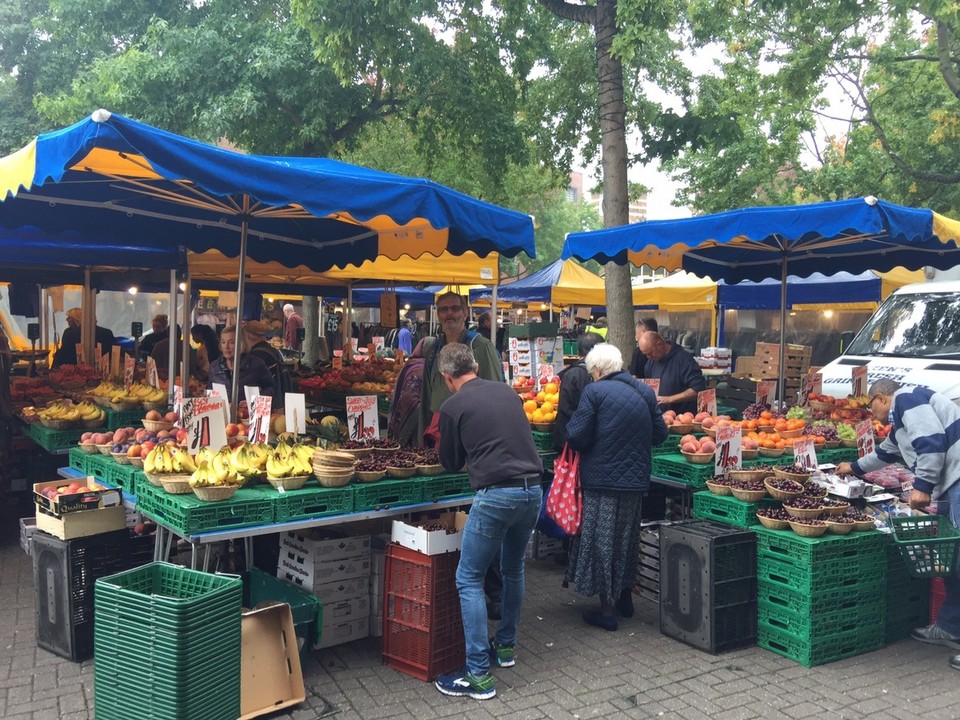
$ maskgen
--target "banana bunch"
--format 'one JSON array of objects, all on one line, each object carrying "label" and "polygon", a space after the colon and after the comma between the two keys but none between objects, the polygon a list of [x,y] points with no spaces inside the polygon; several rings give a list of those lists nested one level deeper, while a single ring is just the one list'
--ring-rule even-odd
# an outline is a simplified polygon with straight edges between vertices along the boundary
[{"label": "banana bunch", "polygon": [[197,470],[197,465],[193,458],[185,449],[167,444],[160,444],[153,448],[144,459],[144,471],[148,473],[162,474],[169,473],[192,473]]},{"label": "banana bunch", "polygon": [[260,475],[263,471],[270,452],[270,447],[264,444],[241,443],[230,453],[230,466],[238,475],[247,478]]},{"label": "banana bunch", "polygon": [[308,475],[312,472],[312,459],[314,448],[308,445],[298,444],[291,447],[281,443],[267,458],[265,465],[268,477],[279,478]]},{"label": "banana bunch", "polygon": [[341,443],[346,442],[349,438],[348,429],[345,423],[335,416],[329,415],[321,419],[319,427],[319,437],[330,442],[337,443]]},{"label": "banana bunch", "polygon": [[89,391],[89,394],[98,397],[110,398],[118,394],[124,394],[125,390],[122,385],[117,385],[111,382],[103,381],[96,387]]},{"label": "banana bunch", "polygon": [[88,401],[83,401],[74,406],[80,411],[80,419],[86,421],[104,421],[106,418],[106,414],[104,410],[98,406]]},{"label": "banana bunch", "polygon": [[79,405],[75,405],[61,401],[55,401],[46,407],[38,411],[38,416],[43,419],[47,420],[68,421],[77,421],[81,419],[81,411]]},{"label": "banana bunch", "polygon": [[160,389],[150,385],[141,383],[133,383],[127,392],[130,399],[143,402],[156,403],[166,400],[167,396],[166,392]]},{"label": "banana bunch", "polygon": [[232,452],[226,448],[212,455],[212,459],[201,461],[189,480],[190,487],[203,487],[237,485],[244,483],[244,478],[232,469],[230,456]]}]

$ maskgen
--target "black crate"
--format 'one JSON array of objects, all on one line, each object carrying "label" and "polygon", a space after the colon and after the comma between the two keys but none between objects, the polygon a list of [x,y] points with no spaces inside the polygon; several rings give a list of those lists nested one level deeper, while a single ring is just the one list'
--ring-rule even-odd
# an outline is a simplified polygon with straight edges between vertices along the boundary
[{"label": "black crate", "polygon": [[660,539],[660,624],[662,633],[713,654],[755,643],[756,636],[756,546],[754,532],[712,522],[695,520],[662,527]]},{"label": "black crate", "polygon": [[78,663],[93,656],[94,588],[96,580],[128,569],[142,563],[147,550],[152,558],[152,537],[130,538],[129,530],[125,529],[67,541],[62,540],[43,532],[35,532],[31,544],[36,602],[37,646]]}]

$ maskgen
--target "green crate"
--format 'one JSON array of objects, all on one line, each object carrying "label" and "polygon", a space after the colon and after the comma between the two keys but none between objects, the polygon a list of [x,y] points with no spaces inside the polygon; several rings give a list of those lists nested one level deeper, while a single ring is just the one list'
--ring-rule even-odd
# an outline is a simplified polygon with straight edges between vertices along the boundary
[{"label": "green crate", "polygon": [[813,595],[795,590],[781,584],[762,581],[758,583],[757,598],[759,602],[764,602],[773,607],[780,608],[787,612],[803,614],[808,616],[857,607],[882,600],[886,593],[876,585],[869,584],[851,587],[841,586],[819,592]]},{"label": "green crate", "polygon": [[863,601],[860,605],[813,613],[794,612],[783,607],[761,601],[757,602],[758,623],[813,641],[862,628],[865,623],[877,622],[884,614],[884,603],[882,595],[879,599],[875,598]]},{"label": "green crate", "polygon": [[471,496],[475,493],[466,474],[455,474],[422,479],[422,500],[426,502],[436,502],[447,498],[463,496]]},{"label": "green crate", "polygon": [[270,524],[274,522],[275,499],[253,488],[240,488],[230,500],[219,502],[205,502],[198,499],[193,494],[171,495],[145,481],[136,483],[138,510],[169,527],[182,536],[191,536],[199,533],[225,529]]},{"label": "green crate", "polygon": [[290,605],[297,636],[305,638],[304,650],[308,650],[320,642],[321,636],[323,606],[319,599],[305,590],[253,567],[252,569],[241,574],[243,585],[243,607],[254,608],[263,601],[279,601]]},{"label": "green crate", "polygon": [[787,452],[778,457],[763,457],[759,456],[752,460],[743,460],[741,464],[744,469],[749,469],[760,465],[781,466],[789,466],[794,464],[795,460],[792,452]]},{"label": "green crate", "polygon": [[116,464],[112,457],[99,453],[88,456],[87,474],[95,476],[99,480],[105,482],[109,482],[108,477],[111,468]]},{"label": "green crate", "polygon": [[776,505],[776,501],[766,498],[757,503],[751,503],[740,500],[732,496],[720,496],[707,491],[702,491],[693,494],[693,511],[694,517],[723,523],[740,527],[751,527],[759,524],[756,515],[756,510],[760,507],[767,507]]},{"label": "green crate", "polygon": [[679,446],[680,436],[675,434],[670,434],[665,441],[657,445],[652,446],[651,451],[651,456],[672,455],[677,454]]},{"label": "green crate", "polygon": [[575,340],[563,339],[563,352],[564,356],[569,357],[577,357],[579,353],[578,352],[578,342]]},{"label": "green crate", "polygon": [[554,463],[558,456],[558,453],[554,452],[539,452],[543,466],[543,470],[547,473],[553,473]]},{"label": "green crate", "polygon": [[878,531],[852,532],[845,535],[827,534],[818,538],[809,538],[800,536],[790,530],[773,530],[762,527],[756,529],[758,555],[764,555],[799,564],[816,566],[824,562],[846,558],[884,559],[885,564],[887,539],[885,535]]},{"label": "green crate", "polygon": [[873,558],[869,556],[836,559],[813,566],[797,564],[775,559],[758,552],[757,559],[757,577],[759,582],[768,583],[788,588],[797,592],[809,595],[840,589],[855,590],[868,587],[875,589],[878,594],[883,592],[886,563],[885,557]]},{"label": "green crate", "polygon": [[108,467],[106,481],[121,488],[125,492],[131,494],[135,494],[135,484],[137,476],[143,474],[141,469],[132,465],[122,465],[113,460],[113,465]]},{"label": "green crate", "polygon": [[882,647],[884,642],[884,629],[880,623],[873,621],[867,621],[858,629],[834,635],[828,635],[814,641],[758,622],[757,645],[794,661],[805,667],[811,667],[870,652]]},{"label": "green crate", "polygon": [[354,489],[354,512],[385,509],[391,507],[418,503],[422,501],[422,481],[410,479],[396,479],[356,485]]},{"label": "green crate", "polygon": [[723,406],[717,405],[717,415],[727,415],[733,420],[742,420],[742,412],[736,408],[729,406]]},{"label": "green crate", "polygon": [[53,452],[64,449],[72,448],[77,445],[82,435],[86,432],[103,432],[103,428],[90,430],[84,429],[56,430],[43,427],[41,423],[27,423],[23,429],[23,433],[37,444],[49,452]]},{"label": "green crate", "polygon": [[308,485],[301,489],[280,493],[271,487],[264,485],[262,492],[273,496],[275,522],[282,522],[349,513],[354,510],[354,485],[349,485],[339,488],[327,488]]},{"label": "green crate", "polygon": [[894,540],[914,576],[926,578],[951,575],[954,566],[957,546],[960,541],[960,531],[951,524],[948,518],[942,515],[911,516],[890,519]]},{"label": "green crate", "polygon": [[121,428],[130,427],[139,428],[146,412],[141,409],[125,411],[118,411],[110,409],[105,409],[107,430],[115,430]]},{"label": "green crate", "polygon": [[90,473],[88,471],[89,459],[94,456],[76,447],[70,449],[68,454],[69,462],[69,467],[79,471],[86,475]]},{"label": "green crate", "polygon": [[391,399],[391,395],[378,395],[377,399],[377,403],[378,413],[386,415],[390,412]]},{"label": "green crate", "polygon": [[534,430],[532,432],[535,445],[539,452],[547,451],[548,452],[553,452],[553,434],[550,432],[542,432]]},{"label": "green crate", "polygon": [[707,480],[714,476],[714,463],[703,465],[697,465],[690,463],[680,454],[670,454],[652,457],[652,476],[681,481],[695,488],[705,488]]}]

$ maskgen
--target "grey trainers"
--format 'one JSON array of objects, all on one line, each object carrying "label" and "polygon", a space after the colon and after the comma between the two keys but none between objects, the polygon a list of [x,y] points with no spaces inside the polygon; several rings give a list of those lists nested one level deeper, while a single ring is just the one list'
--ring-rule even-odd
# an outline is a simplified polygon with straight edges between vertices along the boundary
[{"label": "grey trainers", "polygon": [[956,655],[950,658],[949,663],[950,667],[956,670],[960,670],[960,655]]},{"label": "grey trainers", "polygon": [[506,668],[513,667],[516,663],[514,647],[501,646],[496,643],[495,638],[490,638],[489,645],[489,653],[492,661],[502,668]]},{"label": "grey trainers", "polygon": [[911,633],[911,637],[916,640],[926,643],[940,645],[960,650],[960,638],[951,635],[941,628],[938,624],[934,623],[926,627],[920,628],[915,628]]}]

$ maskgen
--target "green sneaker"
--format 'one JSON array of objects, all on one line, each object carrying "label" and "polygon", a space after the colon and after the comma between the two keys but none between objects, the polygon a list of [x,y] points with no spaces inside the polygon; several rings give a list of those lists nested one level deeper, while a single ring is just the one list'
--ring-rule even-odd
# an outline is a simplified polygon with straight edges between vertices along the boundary
[{"label": "green sneaker", "polygon": [[493,676],[487,673],[480,677],[471,674],[465,667],[456,672],[439,676],[434,683],[441,693],[452,696],[466,696],[480,700],[492,699],[496,694],[495,683]]},{"label": "green sneaker", "polygon": [[501,646],[496,643],[495,638],[490,638],[489,645],[489,653],[492,661],[502,668],[506,668],[513,667],[516,663],[514,647]]}]

